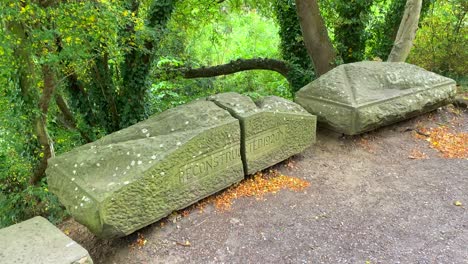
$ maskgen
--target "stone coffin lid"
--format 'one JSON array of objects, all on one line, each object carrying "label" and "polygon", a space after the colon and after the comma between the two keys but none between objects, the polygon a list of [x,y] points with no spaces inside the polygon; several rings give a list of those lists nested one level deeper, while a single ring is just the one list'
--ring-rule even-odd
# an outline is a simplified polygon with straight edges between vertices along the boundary
[{"label": "stone coffin lid", "polygon": [[405,63],[373,62],[359,62],[339,66],[305,86],[296,93],[295,101],[311,113],[317,115],[318,120],[323,126],[340,133],[353,135],[369,131],[382,126],[387,125],[433,110],[450,102],[451,98],[455,93],[455,81],[425,70],[416,66]]},{"label": "stone coffin lid", "polygon": [[92,264],[93,262],[86,249],[85,249],[64,234],[53,225],[43,218],[38,216],[28,220],[8,227],[0,230],[0,263],[8,263],[35,264],[39,263],[58,264],[72,264],[76,263],[85,264]]},{"label": "stone coffin lid", "polygon": [[74,218],[100,237],[114,237],[126,235],[171,213],[243,179],[243,167],[240,155],[240,134],[239,121],[213,103],[205,100],[194,102],[171,109],[132,126],[106,136],[95,142],[81,146],[69,152],[50,159],[47,171],[48,180],[51,191],[56,194]]},{"label": "stone coffin lid", "polygon": [[269,167],[290,157],[301,152],[310,145],[315,142],[316,122],[316,117],[310,114],[299,105],[286,99],[274,96],[263,97],[255,102],[248,97],[237,93],[223,93],[212,96],[208,98],[223,108],[229,111],[232,115],[240,120],[243,144],[241,148],[244,161],[244,169],[248,175]]},{"label": "stone coffin lid", "polygon": [[399,97],[406,94],[410,94],[430,88],[445,85],[456,84],[453,80],[426,70],[417,66],[406,63],[364,61],[341,65],[333,69],[307,85],[301,89],[296,93],[296,97],[311,98],[320,101],[333,103],[344,106],[361,107],[372,103]]}]

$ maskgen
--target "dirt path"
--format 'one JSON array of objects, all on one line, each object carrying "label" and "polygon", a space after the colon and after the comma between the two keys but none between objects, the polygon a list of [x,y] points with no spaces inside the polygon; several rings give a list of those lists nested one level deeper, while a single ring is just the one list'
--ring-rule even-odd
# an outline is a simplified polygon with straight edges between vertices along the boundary
[{"label": "dirt path", "polygon": [[[131,248],[137,238],[137,233],[122,239],[107,241],[97,240],[83,227],[72,221],[65,222],[61,229],[70,231],[70,236],[89,250],[96,263],[432,263],[468,263],[468,195],[468,159],[445,159],[435,150],[431,149],[426,141],[415,138],[412,131],[405,130],[416,128],[418,124],[426,127],[449,122],[459,131],[468,132],[468,115],[466,111],[458,116],[445,109],[360,136],[345,138],[328,131],[318,131],[318,143],[292,160],[293,167],[280,164],[275,167],[284,174],[305,179],[312,184],[303,193],[284,191],[265,196],[266,200],[260,201],[253,198],[237,199],[229,212],[218,212],[210,206],[202,213],[195,209],[186,217],[174,216],[154,224],[139,231],[147,242],[142,248]],[[424,152],[429,159],[408,159],[414,151]],[[462,206],[453,205],[456,200],[462,202]]]}]

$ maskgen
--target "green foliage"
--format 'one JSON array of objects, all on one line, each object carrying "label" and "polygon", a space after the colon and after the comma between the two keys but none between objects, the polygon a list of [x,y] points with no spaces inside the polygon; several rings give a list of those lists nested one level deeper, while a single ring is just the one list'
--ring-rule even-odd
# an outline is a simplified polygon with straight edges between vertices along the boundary
[{"label": "green foliage", "polygon": [[[256,10],[245,6],[237,8],[227,3],[220,4],[206,3],[207,9],[193,9],[189,1],[178,2],[171,20],[168,25],[169,32],[162,41],[162,48],[170,57],[159,58],[157,65],[161,67],[166,66],[178,67],[180,66],[197,68],[203,66],[212,66],[226,63],[240,58],[244,59],[258,57],[276,58],[280,57],[277,47],[279,42],[278,35],[278,29],[272,20]],[[177,105],[181,101],[185,102],[197,98],[221,92],[232,91],[248,94],[253,96],[260,95],[274,94],[290,98],[291,95],[287,81],[281,75],[267,71],[257,71],[242,72],[230,75],[196,80],[184,80],[180,78],[174,80],[161,82],[155,78],[153,88],[153,98],[159,98],[151,104],[170,105]],[[154,107],[155,112],[166,107]],[[170,100],[165,104],[163,100]]]},{"label": "green foliage", "polygon": [[[0,100],[0,228],[19,222],[37,215],[43,215],[53,222],[61,220],[66,213],[60,205],[56,197],[48,191],[46,182],[42,181],[39,185],[34,186],[29,184],[29,180],[31,172],[36,161],[43,154],[37,146],[37,142],[27,121],[28,117],[24,114],[22,102],[12,91],[8,92],[4,90],[1,95]],[[56,150],[61,151],[72,148],[69,144],[75,140],[68,135],[62,135],[58,137]],[[68,147],[63,148],[64,145],[68,145]]]},{"label": "green foliage", "polygon": [[370,9],[374,1],[372,0],[357,0],[355,1],[331,1],[331,7],[335,12],[337,17],[334,23],[334,37],[335,43],[339,56],[343,59],[344,63],[348,63],[360,61],[364,60],[364,53],[367,39],[370,34],[365,30],[371,16]]},{"label": "green foliage", "polygon": [[134,37],[142,39],[142,46],[132,50],[125,55],[125,62],[121,66],[120,71],[122,75],[122,85],[120,89],[121,92],[117,99],[117,111],[121,117],[120,123],[118,128],[123,128],[133,124],[146,118],[149,114],[146,102],[146,97],[151,84],[148,78],[151,71],[152,63],[155,58],[156,48],[172,12],[174,5],[174,1],[170,0],[154,1],[149,7],[146,22],[147,31],[143,31],[142,35],[138,29],[138,24],[129,24],[134,29],[130,32],[136,35]]},{"label": "green foliage", "polygon": [[[64,126],[64,118],[53,103],[54,94],[62,94],[68,101],[78,129],[87,133],[93,139],[141,120],[147,116],[148,103],[147,98],[151,85],[148,78],[157,49],[157,45],[164,31],[174,5],[173,0],[149,1],[128,0],[124,1],[109,0],[87,1],[19,1],[8,0],[0,2],[0,84],[7,99],[1,102],[2,118],[0,133],[9,137],[0,147],[1,168],[0,173],[0,210],[2,214],[1,225],[7,225],[37,214],[59,217],[63,212],[54,196],[49,194],[44,181],[32,187],[28,182],[38,161],[48,157],[35,135],[39,135],[36,120],[47,120],[48,135],[55,141],[55,152],[59,154],[83,143],[79,133]],[[51,101],[47,115],[43,114],[39,106],[46,97],[46,91],[55,91],[50,95]],[[46,75],[44,69],[50,69],[51,74]]]},{"label": "green foliage", "polygon": [[430,70],[456,79],[466,84],[466,78],[468,75],[468,28],[466,25],[466,15],[468,11],[468,2],[459,0],[441,0],[435,2],[429,10],[427,16],[421,23],[422,27],[418,30],[413,49],[409,57],[408,61]]},{"label": "green foliage", "polygon": [[153,84],[150,93],[150,103],[152,107],[152,112],[155,113],[161,112],[178,105],[184,104],[198,98],[207,96],[215,93],[211,79],[189,80],[179,79],[176,81],[161,81]]},{"label": "green foliage", "polygon": [[[371,59],[375,58],[379,58],[384,61],[387,60],[391,50],[401,22],[405,8],[406,0],[382,0],[375,3],[371,8],[371,12],[373,15],[366,30],[372,35],[368,37],[366,47],[365,58]],[[423,20],[432,2],[437,2],[434,0],[423,0],[420,16],[420,21]]]}]

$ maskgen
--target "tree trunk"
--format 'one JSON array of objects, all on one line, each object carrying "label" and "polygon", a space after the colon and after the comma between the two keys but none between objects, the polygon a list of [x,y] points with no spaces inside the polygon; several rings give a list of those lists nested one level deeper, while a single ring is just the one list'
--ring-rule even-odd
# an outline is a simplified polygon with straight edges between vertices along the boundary
[{"label": "tree trunk", "polygon": [[35,118],[35,129],[36,135],[41,146],[43,154],[30,179],[30,184],[34,185],[38,183],[45,175],[45,171],[47,167],[48,163],[48,159],[54,156],[54,152],[53,143],[48,134],[47,129],[47,115],[49,107],[50,101],[54,93],[56,87],[56,83],[55,74],[51,68],[47,65],[42,66],[42,72],[44,80],[44,86],[41,97],[40,97],[38,106],[41,111]]},{"label": "tree trunk", "polygon": [[[53,145],[47,133],[47,114],[50,100],[53,94],[56,85],[55,80],[55,74],[47,64],[42,67],[42,77],[44,81],[44,87],[41,95],[39,94],[35,86],[35,81],[38,76],[33,60],[27,50],[28,40],[23,24],[19,23],[12,23],[8,25],[8,29],[19,38],[23,40],[14,51],[16,56],[18,65],[19,85],[21,90],[22,98],[27,109],[32,128],[41,148],[42,155],[39,162],[34,169],[33,174],[30,179],[30,184],[36,184],[44,177],[47,166],[47,159],[54,155]],[[37,107],[40,111],[36,111]]]},{"label": "tree trunk", "polygon": [[407,58],[413,45],[413,41],[416,35],[422,4],[422,0],[407,0],[404,13],[401,21],[395,41],[392,49],[388,57],[387,61],[392,62],[404,62]]},{"label": "tree trunk", "polygon": [[307,49],[310,58],[314,64],[314,68],[318,76],[322,75],[335,67],[335,63],[336,53],[330,40],[322,17],[320,14],[319,8],[317,0],[295,0],[297,13],[301,27],[305,45]]},{"label": "tree trunk", "polygon": [[[119,102],[120,128],[124,128],[134,124],[146,118],[148,114],[147,109],[146,100],[147,92],[150,87],[150,83],[148,77],[151,71],[151,67],[159,44],[174,7],[176,1],[153,1],[152,6],[147,10],[148,14],[147,27],[153,31],[154,37],[145,41],[144,45],[144,49],[132,49],[129,53],[125,54],[125,60],[122,64],[121,70],[123,82],[119,96],[121,101]],[[131,5],[131,11],[138,14],[140,6],[138,1],[134,0]],[[136,34],[133,23],[127,26],[126,33],[133,37]]]}]

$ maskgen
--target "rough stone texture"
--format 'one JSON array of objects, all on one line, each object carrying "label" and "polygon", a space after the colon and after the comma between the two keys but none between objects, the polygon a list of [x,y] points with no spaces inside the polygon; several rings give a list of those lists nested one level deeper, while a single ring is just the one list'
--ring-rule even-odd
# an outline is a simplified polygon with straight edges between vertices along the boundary
[{"label": "rough stone texture", "polygon": [[308,113],[300,106],[292,102],[285,99],[273,96],[265,97],[254,103],[249,97],[234,93],[222,93],[208,98],[230,112],[234,116],[240,120],[243,140],[241,150],[244,161],[244,169],[247,174],[251,174],[271,166],[301,152],[315,142],[316,122],[316,117]]},{"label": "rough stone texture", "polygon": [[60,200],[75,219],[86,226],[99,237],[109,238],[127,235],[166,216],[175,210],[181,209],[201,199],[225,188],[243,179],[243,168],[240,152],[240,132],[239,121],[231,116],[228,112],[208,101],[196,101],[166,111],[149,119],[107,136],[95,142],[77,148],[69,152],[49,160],[49,167],[47,173],[50,190],[58,196]]},{"label": "rough stone texture", "polygon": [[23,222],[8,227],[0,230],[0,263],[11,264],[80,264],[92,264],[93,262],[86,249],[85,249],[64,234],[53,225],[43,218],[38,216]]},{"label": "rough stone texture", "polygon": [[339,66],[304,87],[296,93],[295,101],[311,113],[317,115],[318,121],[326,127],[341,133],[352,135],[364,132],[430,111],[450,102],[456,91],[455,82],[451,79],[444,77],[407,63],[371,62],[359,62]]}]

